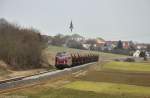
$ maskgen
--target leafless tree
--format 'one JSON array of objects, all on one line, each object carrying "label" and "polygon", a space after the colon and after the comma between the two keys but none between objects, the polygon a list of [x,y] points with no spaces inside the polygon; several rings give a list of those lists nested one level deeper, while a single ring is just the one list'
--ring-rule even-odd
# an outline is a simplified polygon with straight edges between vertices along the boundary
[{"label": "leafless tree", "polygon": [[42,50],[44,46],[45,45],[41,35],[39,31],[32,29],[28,29],[19,27],[15,25],[11,24],[4,20],[0,20],[4,22],[0,22],[0,59],[5,61],[7,63],[13,67],[22,68],[32,68],[39,67],[41,66],[41,62],[42,58],[41,59],[42,51]]}]

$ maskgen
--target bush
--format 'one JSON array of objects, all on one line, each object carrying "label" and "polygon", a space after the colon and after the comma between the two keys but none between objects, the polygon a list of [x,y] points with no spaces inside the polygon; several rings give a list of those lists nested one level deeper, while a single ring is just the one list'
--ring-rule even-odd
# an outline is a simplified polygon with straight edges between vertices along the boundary
[{"label": "bush", "polygon": [[135,59],[133,58],[128,58],[123,61],[127,62],[135,62]]},{"label": "bush", "polygon": [[5,22],[6,23],[0,24],[0,59],[4,61],[13,67],[20,68],[34,68],[39,67],[41,66],[42,56],[42,50],[44,45],[44,41],[43,41],[42,37],[39,32],[33,29],[24,29],[9,23]]},{"label": "bush", "polygon": [[122,60],[118,59],[115,59],[114,61],[118,61],[118,62]]},{"label": "bush", "polygon": [[141,51],[140,53],[140,57],[145,57],[146,56],[145,51]]},{"label": "bush", "polygon": [[81,43],[74,40],[69,40],[69,43],[67,43],[67,47],[71,48],[80,49],[84,49],[84,48]]}]

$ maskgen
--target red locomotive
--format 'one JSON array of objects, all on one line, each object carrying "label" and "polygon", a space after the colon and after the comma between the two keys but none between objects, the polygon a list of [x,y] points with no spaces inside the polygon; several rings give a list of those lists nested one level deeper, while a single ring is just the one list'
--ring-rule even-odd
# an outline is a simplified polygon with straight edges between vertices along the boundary
[{"label": "red locomotive", "polygon": [[84,55],[76,54],[70,54],[66,52],[59,52],[56,54],[55,63],[56,68],[60,69],[67,68],[80,65],[92,62],[97,62],[99,59],[99,55],[91,54],[86,55],[88,54]]}]

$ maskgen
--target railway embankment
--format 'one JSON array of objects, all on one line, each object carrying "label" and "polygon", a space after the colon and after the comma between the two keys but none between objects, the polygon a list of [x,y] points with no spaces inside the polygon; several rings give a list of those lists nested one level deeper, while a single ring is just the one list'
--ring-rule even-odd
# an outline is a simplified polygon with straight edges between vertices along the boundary
[{"label": "railway embankment", "polygon": [[0,90],[2,90],[0,91],[9,89],[13,88],[20,87],[28,85],[30,85],[42,82],[48,80],[55,78],[60,77],[64,75],[68,75],[74,72],[75,72],[89,68],[91,66],[97,62],[93,62],[91,63],[85,64],[83,65],[70,68],[67,68],[63,70],[58,70],[50,72],[47,72],[31,76],[21,77],[16,78],[4,81],[0,83]]}]

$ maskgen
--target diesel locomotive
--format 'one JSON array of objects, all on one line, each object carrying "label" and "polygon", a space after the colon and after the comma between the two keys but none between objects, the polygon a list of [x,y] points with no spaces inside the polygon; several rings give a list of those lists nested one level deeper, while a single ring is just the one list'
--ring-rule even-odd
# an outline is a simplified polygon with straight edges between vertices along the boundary
[{"label": "diesel locomotive", "polygon": [[93,54],[86,54],[82,55],[78,53],[70,54],[72,53],[62,52],[58,52],[56,55],[55,60],[55,64],[56,68],[60,69],[67,68],[75,66],[77,66],[88,63],[93,62],[97,62],[99,59],[99,55]]}]

